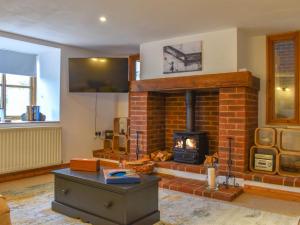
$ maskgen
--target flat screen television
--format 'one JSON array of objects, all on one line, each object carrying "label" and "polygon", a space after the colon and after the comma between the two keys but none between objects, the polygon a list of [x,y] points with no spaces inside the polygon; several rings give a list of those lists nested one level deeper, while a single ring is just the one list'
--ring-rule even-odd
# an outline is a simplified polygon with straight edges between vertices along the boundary
[{"label": "flat screen television", "polygon": [[128,58],[69,58],[69,91],[72,92],[128,92],[129,88],[128,75]]}]

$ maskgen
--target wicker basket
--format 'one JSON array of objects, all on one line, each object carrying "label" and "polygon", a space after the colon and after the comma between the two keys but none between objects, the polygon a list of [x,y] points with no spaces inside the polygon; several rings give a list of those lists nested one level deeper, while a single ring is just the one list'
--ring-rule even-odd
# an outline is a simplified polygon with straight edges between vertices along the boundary
[{"label": "wicker basket", "polygon": [[298,153],[300,154],[300,129],[282,129],[280,132],[280,138],[279,150],[282,152],[289,152],[287,151]]},{"label": "wicker basket", "polygon": [[134,162],[127,162],[125,166],[126,169],[131,169],[135,171],[137,173],[141,174],[145,174],[149,175],[153,173],[154,169],[155,163],[151,161],[145,162],[136,162],[132,161]]},{"label": "wicker basket", "polygon": [[259,147],[269,147],[271,148],[275,146],[276,144],[276,129],[272,128],[257,128],[255,131],[255,145]]},{"label": "wicker basket", "polygon": [[300,176],[300,153],[286,152],[285,153],[281,152],[277,160],[278,162],[278,173],[283,176],[298,177]]},{"label": "wicker basket", "polygon": [[[262,147],[252,146],[250,150],[250,156],[249,167],[252,172],[262,173],[267,174],[276,174],[277,172],[278,155],[278,151],[276,147],[271,147],[273,148],[267,147]],[[255,169],[255,154],[270,155],[274,156],[273,157],[273,166],[272,171],[261,170]]]}]

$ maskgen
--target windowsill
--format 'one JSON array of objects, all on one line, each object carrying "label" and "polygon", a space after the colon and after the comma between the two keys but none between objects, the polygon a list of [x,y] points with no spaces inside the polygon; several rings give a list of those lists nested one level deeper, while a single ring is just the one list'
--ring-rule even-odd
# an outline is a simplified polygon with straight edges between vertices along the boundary
[{"label": "windowsill", "polygon": [[0,122],[0,128],[3,127],[32,127],[49,126],[55,126],[60,125],[60,121],[25,121],[17,120],[13,120],[10,122]]}]

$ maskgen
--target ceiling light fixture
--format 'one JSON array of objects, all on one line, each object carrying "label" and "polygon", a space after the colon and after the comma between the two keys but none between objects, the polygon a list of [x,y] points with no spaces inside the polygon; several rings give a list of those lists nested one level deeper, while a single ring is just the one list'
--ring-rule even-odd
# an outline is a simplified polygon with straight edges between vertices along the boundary
[{"label": "ceiling light fixture", "polygon": [[290,89],[286,87],[277,87],[276,89],[279,91],[284,91],[282,92],[289,91],[290,91]]},{"label": "ceiling light fixture", "polygon": [[99,60],[101,63],[105,63],[107,61],[106,58],[100,58]]},{"label": "ceiling light fixture", "polygon": [[102,16],[98,19],[103,23],[107,21],[106,17]]}]

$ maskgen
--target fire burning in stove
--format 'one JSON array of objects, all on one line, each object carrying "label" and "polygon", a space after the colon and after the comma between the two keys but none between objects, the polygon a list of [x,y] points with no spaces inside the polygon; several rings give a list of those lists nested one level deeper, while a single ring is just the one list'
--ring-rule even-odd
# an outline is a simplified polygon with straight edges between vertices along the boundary
[{"label": "fire burning in stove", "polygon": [[197,147],[197,142],[195,138],[190,137],[185,139],[180,138],[176,140],[175,144],[175,148],[184,149],[184,148],[187,149],[191,149],[189,150],[196,149]]},{"label": "fire burning in stove", "polygon": [[206,157],[204,156],[208,154],[208,141],[207,136],[205,132],[190,132],[182,131],[180,132],[174,132],[173,137],[174,144],[173,151],[174,161],[181,162],[185,163],[198,164],[202,163]]},{"label": "fire burning in stove", "polygon": [[187,138],[186,141],[186,149],[196,149],[197,145],[197,143],[195,139],[193,138]]},{"label": "fire burning in stove", "polygon": [[192,91],[186,91],[186,131],[179,131],[173,133],[173,141],[174,145],[173,150],[174,161],[195,164],[199,164],[203,162],[207,153],[208,155],[208,141],[207,136],[205,132],[194,132],[194,118],[195,114],[194,111],[195,103],[195,99]]},{"label": "fire burning in stove", "polygon": [[183,140],[177,140],[175,146],[175,148],[183,148],[183,144],[184,144]]}]

